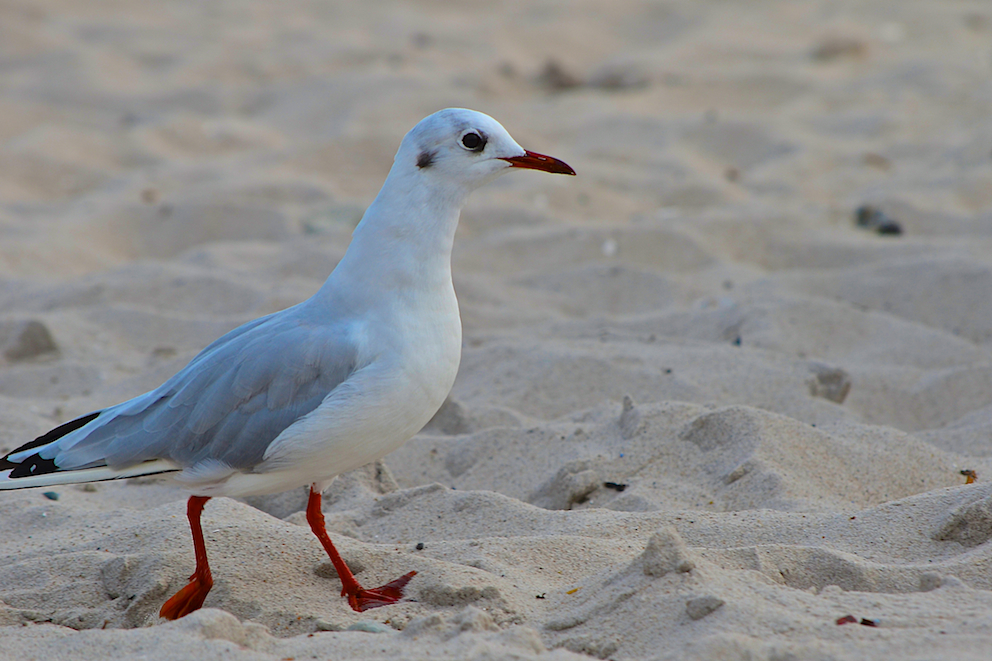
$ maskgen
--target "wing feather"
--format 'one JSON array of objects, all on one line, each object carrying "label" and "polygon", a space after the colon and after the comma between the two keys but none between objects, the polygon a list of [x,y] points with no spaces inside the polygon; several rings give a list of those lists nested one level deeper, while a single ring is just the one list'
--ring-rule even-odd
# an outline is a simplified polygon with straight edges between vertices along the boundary
[{"label": "wing feather", "polygon": [[331,391],[347,379],[356,368],[357,353],[346,326],[309,323],[299,306],[261,319],[235,330],[206,348],[189,365],[156,390],[102,412],[99,418],[45,449],[61,471],[102,463],[116,470],[152,459],[167,459],[183,467],[207,460],[220,461],[234,469],[247,470],[260,463],[269,444],[287,427],[316,408]]}]

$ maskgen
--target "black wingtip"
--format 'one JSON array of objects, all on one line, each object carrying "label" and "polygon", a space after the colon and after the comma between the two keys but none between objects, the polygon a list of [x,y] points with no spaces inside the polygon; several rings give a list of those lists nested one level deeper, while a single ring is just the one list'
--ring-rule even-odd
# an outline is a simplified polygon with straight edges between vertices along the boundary
[{"label": "black wingtip", "polygon": [[7,453],[0,461],[0,471],[13,469],[8,477],[14,478],[55,472],[57,468],[52,460],[41,459],[37,454],[19,463],[15,463],[7,460],[10,455],[46,445],[84,426],[99,416],[102,411],[96,411],[62,424],[43,435]]},{"label": "black wingtip", "polygon": [[8,477],[12,479],[52,473],[57,472],[58,468],[53,459],[43,459],[37,453],[27,458],[19,464],[11,464],[14,468],[10,472]]}]

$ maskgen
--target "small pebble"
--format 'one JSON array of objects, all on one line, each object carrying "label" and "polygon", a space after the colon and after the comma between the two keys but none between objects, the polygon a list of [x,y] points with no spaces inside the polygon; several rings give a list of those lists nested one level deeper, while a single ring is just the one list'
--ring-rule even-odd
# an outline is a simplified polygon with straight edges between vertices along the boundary
[{"label": "small pebble", "polygon": [[711,595],[707,595],[689,600],[686,605],[686,610],[689,617],[693,620],[698,620],[712,613],[724,605],[725,601]]},{"label": "small pebble", "polygon": [[43,496],[50,500],[55,501],[59,500],[60,496],[58,492],[49,491],[43,493]]},{"label": "small pebble", "polygon": [[863,157],[863,162],[867,165],[880,170],[886,171],[891,168],[891,161],[883,156],[878,154],[868,152]]},{"label": "small pebble", "polygon": [[59,351],[46,325],[39,320],[31,320],[4,322],[0,324],[0,357],[10,361],[19,361],[54,355]]},{"label": "small pebble", "polygon": [[812,59],[822,62],[828,62],[844,58],[851,58],[860,59],[866,57],[868,53],[868,45],[860,40],[848,37],[833,37],[825,40],[816,46],[811,53]]},{"label": "small pebble", "polygon": [[896,236],[901,235],[903,231],[901,224],[887,216],[884,212],[876,207],[869,205],[862,205],[855,210],[855,224],[859,227],[874,231],[878,234]]},{"label": "small pebble", "polygon": [[420,542],[416,544],[415,549],[419,551],[424,550],[425,546],[424,542]]},{"label": "small pebble", "polygon": [[551,91],[558,92],[582,86],[583,80],[563,68],[561,64],[555,60],[549,59],[537,77],[537,83]]},{"label": "small pebble", "polygon": [[845,370],[814,361],[808,366],[814,376],[807,382],[811,396],[820,397],[839,404],[843,403],[852,388],[852,381],[850,376]]}]

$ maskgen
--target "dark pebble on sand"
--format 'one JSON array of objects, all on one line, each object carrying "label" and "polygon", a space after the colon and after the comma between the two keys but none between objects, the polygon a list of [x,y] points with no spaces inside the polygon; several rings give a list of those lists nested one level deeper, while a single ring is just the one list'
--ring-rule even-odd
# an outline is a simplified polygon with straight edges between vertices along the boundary
[{"label": "dark pebble on sand", "polygon": [[875,231],[878,235],[887,235],[894,236],[901,235],[903,232],[901,224],[895,220],[889,217],[879,208],[869,205],[860,205],[855,212],[855,222],[856,226]]}]

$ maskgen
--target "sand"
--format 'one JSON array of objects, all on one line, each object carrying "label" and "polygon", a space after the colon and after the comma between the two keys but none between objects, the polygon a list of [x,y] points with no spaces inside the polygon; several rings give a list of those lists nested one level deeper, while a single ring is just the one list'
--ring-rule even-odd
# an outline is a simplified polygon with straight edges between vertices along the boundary
[{"label": "sand", "polygon": [[[462,215],[453,262],[465,331],[462,366],[450,399],[428,427],[385,461],[341,477],[324,498],[328,528],[361,582],[374,586],[416,569],[406,602],[358,615],[339,598],[340,583],[302,517],[303,493],[208,503],[203,521],[216,584],[202,611],[168,624],[156,612],[194,568],[182,490],[155,479],[6,492],[0,498],[0,659],[94,659],[989,659],[992,655],[992,12],[984,2],[703,2],[589,1],[361,3],[175,2],[0,2],[0,448],[12,449],[64,421],[153,388],[230,327],[311,296],[343,253],[353,227],[381,184],[401,136],[423,116],[446,106],[465,106],[492,114],[527,148],[561,157],[580,173],[573,179],[517,172],[476,193]],[[862,204],[880,211],[864,227],[854,221]]]}]

